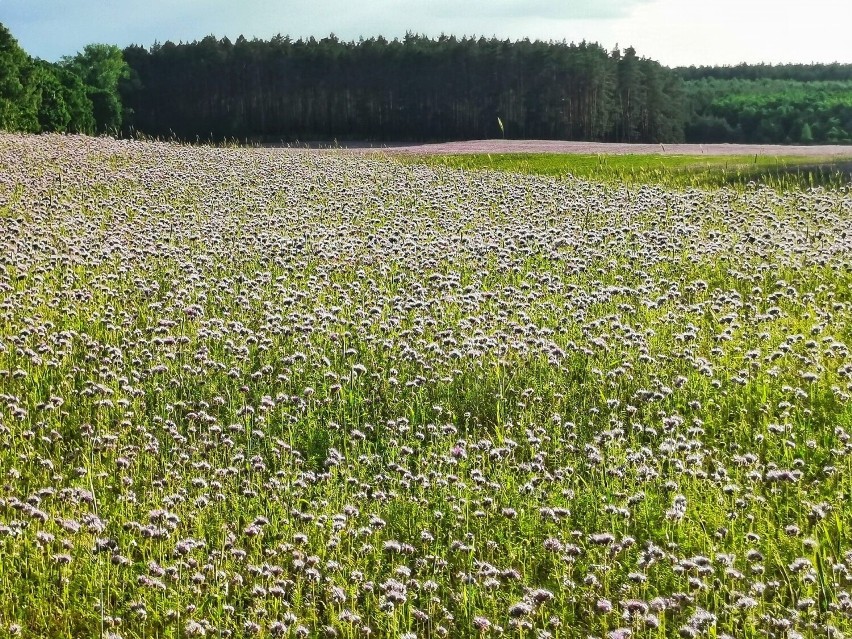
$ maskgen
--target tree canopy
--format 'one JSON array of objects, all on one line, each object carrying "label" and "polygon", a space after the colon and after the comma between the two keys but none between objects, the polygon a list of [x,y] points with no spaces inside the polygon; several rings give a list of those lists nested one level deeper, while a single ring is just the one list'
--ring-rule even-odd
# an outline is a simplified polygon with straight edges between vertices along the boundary
[{"label": "tree canopy", "polygon": [[852,143],[852,80],[838,81],[807,81],[772,79],[720,79],[708,77],[698,80],[690,80],[685,83],[686,102],[690,111],[685,132],[687,140],[698,142],[796,143]]},{"label": "tree canopy", "polygon": [[86,93],[92,104],[92,112],[95,123],[95,127],[98,132],[118,132],[121,128],[123,117],[123,107],[119,89],[119,83],[130,76],[130,71],[121,49],[113,45],[101,44],[89,44],[77,56],[63,58],[61,65],[82,80]]}]

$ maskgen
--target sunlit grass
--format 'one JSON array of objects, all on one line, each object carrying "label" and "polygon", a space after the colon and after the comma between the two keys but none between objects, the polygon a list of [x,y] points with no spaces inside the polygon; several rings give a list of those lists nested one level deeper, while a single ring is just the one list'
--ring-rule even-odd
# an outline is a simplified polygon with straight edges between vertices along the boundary
[{"label": "sunlit grass", "polygon": [[399,161],[423,163],[434,166],[444,166],[468,170],[487,169],[526,174],[576,178],[635,185],[656,184],[677,188],[691,187],[706,188],[725,186],[743,187],[751,183],[766,185],[781,190],[789,188],[805,188],[817,186],[842,187],[849,184],[852,174],[852,151],[849,158],[775,157],[762,155],[740,156],[641,155],[637,154],[599,155],[535,153],[396,156]]}]

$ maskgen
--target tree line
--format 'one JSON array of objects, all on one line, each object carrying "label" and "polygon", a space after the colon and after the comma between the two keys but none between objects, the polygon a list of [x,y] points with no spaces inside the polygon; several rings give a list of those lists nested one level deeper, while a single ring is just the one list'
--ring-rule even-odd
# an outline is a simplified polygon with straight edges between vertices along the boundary
[{"label": "tree line", "polygon": [[76,55],[52,64],[29,58],[0,24],[0,128],[27,131],[60,131],[165,137],[193,141],[247,140],[276,141],[351,139],[417,141],[504,137],[642,142],[747,142],[780,143],[852,142],[852,65],[749,65],[670,69],[627,48],[608,51],[598,44],[440,36],[437,40],[410,33],[400,39],[370,38],[348,43],[333,36],[294,40],[280,35],[268,40],[207,37],[199,41],[119,48],[109,45],[90,45]]},{"label": "tree line", "polygon": [[[792,79],[742,79],[738,78],[720,79],[712,75],[701,79],[685,81],[684,86],[687,107],[691,116],[687,119],[685,134],[687,141],[698,142],[795,143],[803,144],[820,143],[852,143],[852,79],[803,81]],[[852,64],[847,66],[852,77]]]},{"label": "tree line", "polygon": [[181,138],[343,139],[348,138],[423,140],[494,137],[641,140],[675,139],[682,136],[679,80],[674,73],[654,61],[639,57],[633,49],[609,52],[596,44],[551,43],[442,36],[436,40],[409,33],[405,38],[390,41],[380,37],[347,43],[332,37],[296,41],[280,36],[267,41],[208,37],[198,42],[127,48],[124,53],[133,75],[122,91],[132,115],[131,122],[140,131],[160,135],[172,133]]},{"label": "tree line", "polygon": [[0,129],[35,133],[55,131],[92,134],[120,132],[124,109],[118,83],[129,76],[129,69],[118,47],[100,44],[90,45],[73,57],[66,57],[56,64],[31,58],[19,45],[5,26],[0,23]]},{"label": "tree line", "polygon": [[852,64],[843,64],[835,62],[830,64],[783,64],[775,65],[762,63],[758,64],[742,64],[727,66],[700,66],[680,67],[676,68],[677,73],[685,80],[700,80],[705,79],[728,80],[785,80],[801,82],[828,81],[847,81],[852,79]]}]

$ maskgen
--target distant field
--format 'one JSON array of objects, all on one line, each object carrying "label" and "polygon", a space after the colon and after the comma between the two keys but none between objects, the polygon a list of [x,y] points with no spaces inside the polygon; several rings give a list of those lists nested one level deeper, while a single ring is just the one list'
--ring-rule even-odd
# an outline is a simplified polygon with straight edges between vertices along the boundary
[{"label": "distant field", "polygon": [[736,156],[801,157],[822,158],[827,157],[852,159],[852,146],[836,145],[816,145],[812,146],[792,145],[714,144],[638,144],[587,142],[551,140],[513,140],[491,139],[429,144],[379,143],[343,143],[342,147],[362,150],[380,148],[392,153],[437,154],[471,154],[546,153],[592,155],[602,154],[611,155],[623,155],[627,154],[646,155]]},{"label": "distant field", "polygon": [[840,188],[852,181],[852,160],[830,157],[796,156],[779,157],[762,155],[748,156],[722,156],[654,155],[605,155],[546,153],[513,153],[509,154],[468,154],[402,155],[396,157],[402,161],[465,169],[488,169],[518,173],[564,177],[570,176],[597,181],[631,184],[660,184],[672,187],[697,187],[744,186],[750,183],[758,183],[782,189],[819,186]]},{"label": "distant field", "polygon": [[659,184],[677,188],[690,187],[744,186],[752,182],[780,189],[825,186],[841,188],[852,182],[852,146],[835,145],[797,146],[730,144],[640,144],[602,143],[544,140],[474,140],[470,141],[424,144],[349,142],[314,142],[288,147],[301,150],[321,150],[386,154],[404,163],[419,163],[471,170],[484,169],[559,177],[571,176],[589,180],[633,184]]}]

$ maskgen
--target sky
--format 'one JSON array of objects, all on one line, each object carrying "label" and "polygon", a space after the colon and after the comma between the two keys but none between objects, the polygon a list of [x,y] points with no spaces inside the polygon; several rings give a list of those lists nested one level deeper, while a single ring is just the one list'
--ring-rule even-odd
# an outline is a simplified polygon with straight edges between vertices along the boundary
[{"label": "sky", "polygon": [[515,40],[524,38],[576,42],[597,42],[607,48],[634,46],[638,54],[670,66],[739,63],[836,62],[852,63],[852,0],[613,0],[145,0],[0,0],[0,20],[30,55],[52,61],[77,52],[90,43],[149,46],[155,42],[197,40],[211,34],[236,40],[239,35],[267,39],[279,33],[293,37],[324,37],[332,33],[345,41],[381,35],[391,39],[411,31],[433,37],[441,35],[473,35]]}]

